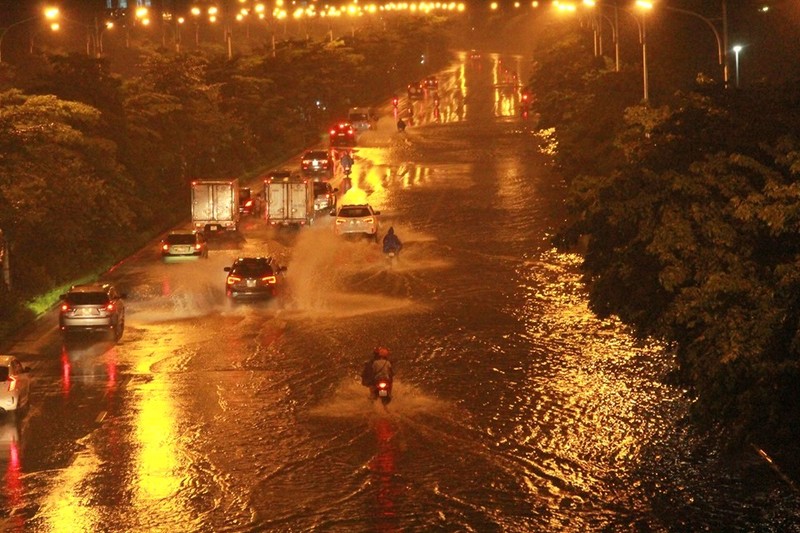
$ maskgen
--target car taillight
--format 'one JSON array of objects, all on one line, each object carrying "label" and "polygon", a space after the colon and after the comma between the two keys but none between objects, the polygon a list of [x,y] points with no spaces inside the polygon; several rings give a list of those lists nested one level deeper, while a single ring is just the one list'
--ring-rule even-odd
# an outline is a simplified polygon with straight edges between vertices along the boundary
[{"label": "car taillight", "polygon": [[336,131],[337,130],[334,129],[330,130],[330,134],[333,135],[337,134],[336,133]]},{"label": "car taillight", "polygon": [[234,275],[229,275],[226,280],[226,282],[229,286],[236,283],[242,281],[242,278],[238,276]]},{"label": "car taillight", "polygon": [[339,218],[338,219],[337,217],[336,222],[337,225],[346,223],[346,220]]},{"label": "car taillight", "polygon": [[69,305],[70,304],[64,303],[61,306],[61,312],[64,313],[68,312],[71,309]]},{"label": "car taillight", "polygon": [[106,310],[110,312],[113,312],[115,308],[115,307],[114,303],[108,303],[105,307]]},{"label": "car taillight", "polygon": [[194,246],[196,250],[198,250],[202,249],[202,244],[200,243],[196,243],[195,246]]},{"label": "car taillight", "polygon": [[388,387],[388,383],[383,381],[379,381],[381,382],[378,382],[377,386],[382,389],[386,389]]},{"label": "car taillight", "polygon": [[365,224],[366,223],[371,224],[374,222],[374,219],[372,218],[368,218],[364,219]]},{"label": "car taillight", "polygon": [[165,243],[165,244],[162,245],[162,250],[164,251],[168,251],[169,249],[169,245]]},{"label": "car taillight", "polygon": [[253,205],[253,201],[252,199],[245,201],[245,207],[251,207]]},{"label": "car taillight", "polygon": [[8,381],[8,391],[10,392],[15,390],[16,386],[16,378],[9,376]]},{"label": "car taillight", "polygon": [[273,284],[276,283],[276,277],[274,276],[265,276],[261,278],[261,281],[269,284]]}]

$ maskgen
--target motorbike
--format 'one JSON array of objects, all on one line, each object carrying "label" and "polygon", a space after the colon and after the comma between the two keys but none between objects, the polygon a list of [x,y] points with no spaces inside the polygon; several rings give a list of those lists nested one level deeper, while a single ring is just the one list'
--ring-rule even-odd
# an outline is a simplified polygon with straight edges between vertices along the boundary
[{"label": "motorbike", "polygon": [[373,400],[380,400],[383,405],[385,406],[389,404],[391,400],[392,381],[387,379],[378,379],[372,387],[372,396]]},{"label": "motorbike", "polygon": [[351,174],[352,168],[349,166],[343,168],[344,176],[342,179],[341,186],[342,194],[344,194],[352,188],[352,183]]}]

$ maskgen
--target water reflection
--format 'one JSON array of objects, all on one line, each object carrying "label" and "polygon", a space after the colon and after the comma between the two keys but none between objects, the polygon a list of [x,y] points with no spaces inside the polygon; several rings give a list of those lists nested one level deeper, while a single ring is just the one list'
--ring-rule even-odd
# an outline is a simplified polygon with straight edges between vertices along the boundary
[{"label": "water reflection", "polygon": [[402,485],[396,478],[396,459],[397,451],[394,440],[397,431],[392,421],[386,417],[378,417],[373,424],[378,452],[368,465],[371,476],[371,481],[374,487],[377,507],[373,515],[376,521],[375,530],[381,532],[390,533],[401,531],[397,518],[398,513],[396,501]]}]

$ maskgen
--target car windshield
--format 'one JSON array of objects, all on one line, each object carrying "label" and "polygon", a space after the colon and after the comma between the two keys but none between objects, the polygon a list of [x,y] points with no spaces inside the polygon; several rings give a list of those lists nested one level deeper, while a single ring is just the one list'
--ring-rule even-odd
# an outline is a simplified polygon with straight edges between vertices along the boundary
[{"label": "car windshield", "polygon": [[326,152],[310,152],[308,153],[307,153],[305,158],[308,159],[326,160],[328,156]]},{"label": "car windshield", "polygon": [[9,368],[6,366],[0,366],[0,382],[4,382],[8,380],[9,374]]},{"label": "car windshield", "polygon": [[249,199],[251,196],[251,192],[249,188],[244,188],[240,189],[240,199],[243,200]]},{"label": "car windshield", "polygon": [[338,216],[341,217],[356,218],[363,217],[367,217],[371,215],[370,209],[367,207],[346,207],[341,209]]},{"label": "car windshield", "polygon": [[167,236],[166,243],[173,245],[178,245],[195,244],[195,235],[190,233],[188,234],[171,234]]},{"label": "car windshield", "polygon": [[235,263],[232,269],[232,273],[234,273],[244,277],[256,277],[270,275],[274,273],[270,265],[264,260],[246,260]]},{"label": "car windshield", "polygon": [[71,305],[106,305],[109,301],[107,294],[104,292],[74,292],[68,294],[66,300]]},{"label": "car windshield", "polygon": [[357,121],[366,121],[369,119],[368,118],[367,114],[361,113],[352,113],[349,115],[349,119],[354,122]]}]

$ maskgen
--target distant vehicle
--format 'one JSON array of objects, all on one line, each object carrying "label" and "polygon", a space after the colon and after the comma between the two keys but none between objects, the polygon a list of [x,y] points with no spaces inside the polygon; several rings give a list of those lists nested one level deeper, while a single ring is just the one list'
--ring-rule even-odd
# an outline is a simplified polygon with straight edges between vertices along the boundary
[{"label": "distant vehicle", "polygon": [[328,182],[313,182],[314,196],[314,206],[315,210],[319,210],[335,208],[336,202],[336,198],[335,194],[339,189],[333,189]]},{"label": "distant vehicle", "polygon": [[303,176],[307,176],[316,178],[329,179],[333,176],[334,163],[328,151],[326,150],[312,150],[307,152],[302,156],[301,169]]},{"label": "distant vehicle", "polygon": [[160,250],[162,258],[166,260],[170,258],[208,258],[208,249],[207,242],[202,232],[196,231],[172,231],[161,242]]},{"label": "distant vehicle", "polygon": [[471,60],[476,60],[481,58],[481,54],[477,50],[473,49],[468,53],[468,58]]},{"label": "distant vehicle", "polygon": [[30,369],[23,366],[15,356],[9,355],[0,355],[0,414],[4,414],[8,412],[18,412],[25,409],[29,406],[30,396]]},{"label": "distant vehicle", "polygon": [[348,114],[348,120],[357,132],[373,129],[376,118],[373,109],[366,107],[354,107],[349,109]]},{"label": "distant vehicle", "polygon": [[239,184],[237,178],[228,180],[203,180],[193,181],[191,185],[192,223],[195,229],[202,231],[207,235],[224,231],[237,231],[240,217],[239,206]]},{"label": "distant vehicle", "polygon": [[276,265],[271,257],[243,257],[235,260],[232,266],[223,268],[227,275],[225,285],[226,295],[234,301],[242,299],[264,299],[273,297],[278,294],[279,280],[287,269],[283,266]]},{"label": "distant vehicle", "polygon": [[330,129],[329,134],[329,142],[331,148],[351,148],[356,146],[356,130],[350,122],[339,122]]},{"label": "distant vehicle", "polygon": [[374,210],[369,204],[360,204],[356,205],[345,205],[341,206],[336,214],[334,225],[334,231],[336,235],[344,236],[357,235],[367,236],[376,241],[379,227],[378,215],[381,213]]},{"label": "distant vehicle", "polygon": [[242,216],[255,215],[259,215],[261,210],[261,198],[252,192],[251,188],[247,187],[241,187],[239,191],[239,211]]},{"label": "distant vehicle", "polygon": [[407,85],[407,95],[409,100],[419,100],[424,98],[424,91],[420,82],[413,82]]},{"label": "distant vehicle", "polygon": [[125,306],[123,300],[126,296],[121,293],[110,283],[92,283],[72,286],[67,293],[60,295],[62,302],[60,307],[59,324],[61,331],[65,334],[75,331],[101,331],[112,332],[115,340],[119,340],[122,336],[124,330],[125,316]]},{"label": "distant vehicle", "polygon": [[426,89],[435,91],[438,90],[439,84],[438,80],[435,76],[431,76],[424,79],[422,83],[423,87]]},{"label": "distant vehicle", "polygon": [[282,178],[273,178],[269,177],[264,180],[264,192],[266,206],[265,213],[266,219],[269,224],[286,226],[291,225],[302,226],[312,224],[315,216],[315,203],[314,184],[312,180],[295,175]]}]

